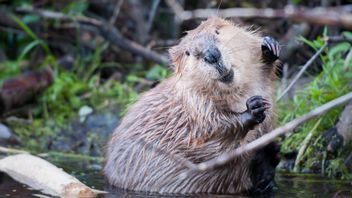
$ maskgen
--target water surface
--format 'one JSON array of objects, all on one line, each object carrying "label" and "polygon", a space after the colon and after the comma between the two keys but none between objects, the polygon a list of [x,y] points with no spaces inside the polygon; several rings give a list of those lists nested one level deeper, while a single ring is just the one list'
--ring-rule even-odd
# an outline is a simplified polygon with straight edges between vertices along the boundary
[{"label": "water surface", "polygon": [[[272,194],[253,196],[251,197],[264,197],[287,198],[293,197],[308,198],[316,197],[320,198],[331,197],[339,198],[352,197],[352,181],[328,179],[319,175],[307,174],[294,174],[278,173],[276,179],[279,189],[278,191]],[[105,181],[101,173],[101,162],[96,160],[81,160],[66,158],[56,158],[47,159],[76,177],[89,186],[96,189],[107,190]],[[33,197],[37,194],[41,194],[39,192],[30,190],[29,188],[13,180],[4,174],[0,174],[0,197]],[[131,192],[116,189],[109,192],[111,193],[100,197],[128,197],[132,198],[134,197],[138,198],[143,197],[157,198],[164,197],[203,197],[214,198],[237,197],[246,197],[248,196],[228,195],[203,195],[205,194],[190,196],[176,195],[162,195]]]}]

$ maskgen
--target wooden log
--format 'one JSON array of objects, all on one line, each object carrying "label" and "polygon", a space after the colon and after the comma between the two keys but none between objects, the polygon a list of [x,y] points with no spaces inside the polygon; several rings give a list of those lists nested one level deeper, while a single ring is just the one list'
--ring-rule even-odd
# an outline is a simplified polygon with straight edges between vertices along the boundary
[{"label": "wooden log", "polygon": [[45,160],[41,158],[28,154],[20,154],[16,155],[10,156],[0,160],[0,171],[4,172],[14,179],[19,182],[27,185],[36,190],[38,190],[48,195],[54,196],[67,197],[73,198],[74,197],[96,197],[100,193],[107,193],[105,192],[92,189],[79,181],[79,180],[63,171],[63,170],[57,167]]}]

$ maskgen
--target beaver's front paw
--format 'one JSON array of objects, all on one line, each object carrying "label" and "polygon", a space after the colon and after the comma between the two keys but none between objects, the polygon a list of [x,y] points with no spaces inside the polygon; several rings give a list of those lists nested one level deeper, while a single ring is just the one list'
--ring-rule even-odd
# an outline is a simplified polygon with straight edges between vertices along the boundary
[{"label": "beaver's front paw", "polygon": [[260,96],[253,96],[247,100],[246,104],[247,108],[247,112],[249,112],[251,116],[253,121],[257,124],[261,123],[264,121],[265,117],[265,110],[269,108],[270,104],[267,100]]},{"label": "beaver's front paw", "polygon": [[260,96],[252,96],[252,97],[248,99],[246,103],[247,109],[247,110],[241,113],[239,117],[244,129],[252,130],[253,128],[257,125],[263,122],[265,118],[265,112],[269,107],[270,109],[270,104],[267,100]]},{"label": "beaver's front paw", "polygon": [[280,50],[281,50],[280,47],[279,43],[274,39],[271,37],[268,36],[264,37],[261,48],[262,48],[262,56],[264,63],[269,64],[273,63],[273,62],[279,58]]}]

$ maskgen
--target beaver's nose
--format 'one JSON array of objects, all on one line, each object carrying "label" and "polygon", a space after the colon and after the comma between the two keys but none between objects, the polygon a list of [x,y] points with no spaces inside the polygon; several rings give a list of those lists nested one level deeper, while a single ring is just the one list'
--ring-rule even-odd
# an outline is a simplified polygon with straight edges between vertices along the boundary
[{"label": "beaver's nose", "polygon": [[221,54],[218,48],[214,47],[210,47],[212,48],[208,48],[204,53],[204,61],[210,64],[214,64],[218,62],[221,56]]}]

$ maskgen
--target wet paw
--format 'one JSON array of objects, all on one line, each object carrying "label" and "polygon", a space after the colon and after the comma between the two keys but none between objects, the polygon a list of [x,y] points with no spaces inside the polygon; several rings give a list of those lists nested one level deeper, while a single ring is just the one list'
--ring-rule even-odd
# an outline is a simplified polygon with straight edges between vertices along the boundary
[{"label": "wet paw", "polygon": [[265,109],[266,111],[269,107],[270,109],[270,105],[269,101],[268,101],[261,96],[252,96],[252,97],[248,99],[246,103],[247,108],[247,112],[251,115],[252,122],[253,121],[257,124],[261,123],[264,121],[265,117]]},{"label": "wet paw", "polygon": [[264,37],[261,48],[262,48],[262,56],[265,63],[270,64],[272,63],[279,58],[280,50],[281,50],[280,47],[279,43],[273,38],[268,36],[265,37]]}]

